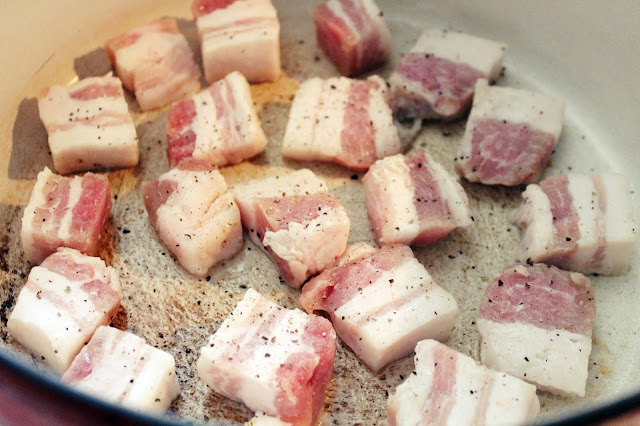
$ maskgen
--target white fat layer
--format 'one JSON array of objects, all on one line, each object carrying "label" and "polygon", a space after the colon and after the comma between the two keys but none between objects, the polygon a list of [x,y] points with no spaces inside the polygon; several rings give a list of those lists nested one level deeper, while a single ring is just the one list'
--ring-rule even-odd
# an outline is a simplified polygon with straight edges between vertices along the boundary
[{"label": "white fat layer", "polygon": [[[59,224],[58,237],[63,241],[67,241],[71,235],[71,228],[73,217],[73,209],[79,201],[83,191],[82,184],[82,178],[77,176],[70,182],[69,195],[69,201],[68,206]],[[50,220],[48,226],[54,225]]]},{"label": "white fat layer", "polygon": [[414,188],[410,177],[410,173],[402,155],[400,154],[379,160],[371,166],[364,178],[364,182],[367,205],[370,217],[374,214],[385,219],[376,225],[381,228],[375,230],[378,241],[382,244],[395,242],[409,244],[418,235],[420,228],[420,223],[414,201]]},{"label": "white fat layer", "polygon": [[375,282],[355,294],[353,298],[337,309],[334,314],[334,323],[341,336],[373,371],[377,371],[390,362],[401,358],[411,353],[419,340],[430,338],[443,341],[447,339],[456,319],[458,311],[456,301],[449,293],[434,283],[425,268],[414,258],[410,258],[392,270],[386,272]]},{"label": "white fat layer", "polygon": [[42,254],[36,246],[33,236],[35,231],[33,223],[35,216],[35,212],[38,207],[46,204],[44,190],[46,184],[53,175],[50,168],[46,167],[38,175],[28,203],[24,211],[21,223],[21,238],[23,250],[27,259],[33,263],[39,264],[42,260]]},{"label": "white fat layer", "polygon": [[599,233],[598,220],[599,212],[597,191],[590,176],[579,174],[570,174],[568,177],[568,186],[567,190],[573,199],[572,208],[576,211],[578,218],[579,238],[577,242],[577,249],[572,256],[571,262],[580,265],[588,266],[593,261],[593,257],[598,247],[598,239]]},{"label": "white fat layer", "polygon": [[[393,72],[388,80],[394,92],[400,91],[401,92],[405,92],[410,95],[414,95],[419,98],[425,101],[424,103],[431,105],[434,105],[438,97],[438,92],[434,90],[426,90],[420,81],[413,80],[408,78],[403,74],[397,72]],[[440,116],[436,114],[431,118],[440,118]]]},{"label": "white fat layer", "polygon": [[376,75],[368,78],[378,83],[379,88],[372,87],[369,91],[369,105],[368,109],[369,115],[374,127],[375,135],[376,158],[382,158],[399,153],[401,150],[401,143],[399,134],[397,129],[393,122],[392,112],[387,102],[388,90],[385,81]]},{"label": "white fat layer", "polygon": [[349,244],[342,255],[338,260],[336,266],[343,266],[348,263],[372,254],[376,252],[378,249],[372,245],[368,243],[364,242],[357,242],[352,244]]},{"label": "white fat layer", "polygon": [[191,124],[191,128],[196,136],[195,148],[192,156],[196,159],[202,159],[210,157],[215,160],[223,161],[224,157],[223,151],[224,143],[222,139],[221,123],[217,120],[216,108],[213,99],[209,90],[205,90],[192,97],[195,105],[195,116]]},{"label": "white fat layer", "polygon": [[524,323],[499,323],[484,319],[478,319],[477,323],[481,338],[481,362],[488,367],[504,372],[534,384],[538,389],[561,395],[573,395],[584,396],[588,370],[588,362],[591,349],[591,337],[561,329],[548,330]]},{"label": "white fat layer", "polygon": [[428,166],[437,184],[443,203],[450,209],[454,222],[457,227],[463,227],[471,225],[472,221],[470,215],[468,204],[468,198],[466,193],[462,187],[446,170],[443,166],[434,160],[429,154],[425,152],[428,160]]},{"label": "white fat layer", "polygon": [[530,258],[535,262],[542,261],[548,257],[553,249],[554,241],[554,232],[553,219],[549,199],[539,185],[535,184],[529,184],[523,194],[523,202],[516,211],[513,217],[513,222],[523,230],[521,246],[521,252],[524,259]]},{"label": "white fat layer", "polygon": [[293,424],[286,422],[282,421],[280,418],[268,415],[261,412],[257,412],[253,418],[249,421],[244,424],[246,426],[290,426]]}]

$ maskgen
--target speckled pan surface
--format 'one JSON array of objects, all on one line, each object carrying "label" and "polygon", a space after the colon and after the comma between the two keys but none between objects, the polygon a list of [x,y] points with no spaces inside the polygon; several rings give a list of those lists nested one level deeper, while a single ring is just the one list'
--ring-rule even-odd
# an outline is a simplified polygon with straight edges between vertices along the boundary
[{"label": "speckled pan surface", "polygon": [[[639,9],[630,2],[596,2],[547,4],[493,1],[441,1],[380,2],[393,36],[394,51],[391,63],[376,71],[385,78],[423,29],[433,27],[460,30],[509,43],[504,75],[497,84],[545,91],[567,100],[567,111],[563,134],[546,175],[567,172],[617,171],[628,175],[635,190],[640,189],[640,169],[634,166],[640,155],[640,56]],[[213,271],[207,279],[197,280],[178,267],[149,224],[140,195],[140,184],[168,170],[164,129],[166,111],[139,114],[132,102],[141,148],[140,165],[134,169],[106,172],[112,185],[113,209],[101,256],[120,273],[124,298],[114,325],[137,334],[175,355],[182,392],[171,408],[179,417],[200,421],[218,419],[240,422],[248,420],[252,414],[243,406],[212,393],[197,377],[195,363],[201,346],[250,287],[287,307],[296,307],[297,292],[282,284],[272,263],[247,237],[242,252]],[[71,83],[75,78],[102,74],[111,70],[102,46],[105,40],[131,27],[161,16],[180,16],[180,26],[195,48],[196,37],[188,1],[154,2],[150,0],[95,2],[63,0],[59,1],[3,2],[0,6],[1,41],[0,122],[0,350],[21,350],[6,332],[6,319],[29,271],[19,243],[20,219],[37,174],[45,166],[52,167],[44,129],[38,118],[35,96],[46,85]],[[311,15],[315,2],[275,1],[281,23],[283,77],[278,82],[251,87],[269,144],[266,152],[254,160],[221,170],[230,185],[307,166],[323,177],[346,205],[352,224],[349,241],[373,241],[367,218],[360,175],[334,165],[285,161],[279,152],[292,98],[299,83],[310,76],[329,77],[337,73],[316,44]],[[496,274],[515,259],[520,234],[507,218],[519,201],[521,190],[489,187],[465,183],[475,221],[468,229],[454,232],[445,241],[415,252],[436,281],[456,297],[461,312],[448,345],[466,354],[479,358],[478,334],[474,324],[481,294]],[[542,406],[541,421],[640,391],[640,340],[638,323],[640,255],[636,246],[629,273],[622,278],[593,277],[598,308],[586,398],[559,398],[540,392]],[[385,422],[386,397],[414,368],[409,357],[374,375],[361,364],[349,349],[339,345],[334,374],[327,393],[325,424],[376,424]],[[427,124],[413,146],[426,148],[450,171],[464,128],[464,120],[448,124]],[[640,206],[634,194],[636,217]]]}]

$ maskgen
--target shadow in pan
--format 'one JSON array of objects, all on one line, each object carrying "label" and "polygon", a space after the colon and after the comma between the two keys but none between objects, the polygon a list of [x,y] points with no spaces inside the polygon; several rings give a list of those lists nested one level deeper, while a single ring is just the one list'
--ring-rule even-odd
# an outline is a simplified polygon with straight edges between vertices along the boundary
[{"label": "shadow in pan", "polygon": [[39,117],[37,98],[26,98],[21,101],[14,123],[12,134],[12,143],[13,143],[8,170],[8,177],[11,179],[35,179],[40,171],[46,166],[53,170],[53,164],[49,149],[46,130]]}]

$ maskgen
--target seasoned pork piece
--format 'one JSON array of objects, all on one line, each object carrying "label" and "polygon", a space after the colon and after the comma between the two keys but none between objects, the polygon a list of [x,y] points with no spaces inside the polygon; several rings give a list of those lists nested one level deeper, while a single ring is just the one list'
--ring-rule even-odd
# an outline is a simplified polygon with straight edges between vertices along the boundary
[{"label": "seasoned pork piece", "polygon": [[264,151],[267,144],[267,139],[261,127],[260,121],[254,108],[249,85],[245,78],[239,72],[233,72],[214,84],[206,90],[188,99],[176,102],[170,108],[166,127],[168,143],[167,153],[171,167],[175,167],[182,161],[186,160],[218,167],[243,161]]},{"label": "seasoned pork piece", "polygon": [[457,181],[424,150],[417,150],[410,154],[404,155],[399,154],[378,161],[372,166],[363,179],[368,215],[377,240],[379,244],[393,244],[397,243],[416,246],[421,246],[433,243],[444,238],[458,227],[465,227],[471,224],[467,195]]},{"label": "seasoned pork piece", "polygon": [[239,71],[251,83],[277,80],[280,75],[280,51],[279,38],[280,26],[277,16],[277,12],[269,0],[193,0],[192,11],[195,17],[201,45],[204,71],[207,82],[211,84],[233,71]]},{"label": "seasoned pork piece", "polygon": [[86,78],[68,87],[54,86],[44,89],[38,98],[38,106],[40,117],[47,131],[49,146],[56,171],[62,174],[102,168],[131,167],[138,164],[139,157],[138,140],[135,128],[125,100],[121,81],[109,73],[107,76]]},{"label": "seasoned pork piece", "polygon": [[235,400],[243,402],[248,408],[296,425],[313,425],[322,409],[326,387],[331,377],[336,349],[336,335],[329,321],[316,315],[308,315],[298,310],[284,309],[250,288],[243,299],[210,339],[208,345],[202,348],[197,367],[200,378],[216,392]]},{"label": "seasoned pork piece", "polygon": [[99,326],[109,324],[117,312],[121,301],[121,285],[114,269],[106,266],[101,259],[87,256],[74,249],[61,248],[46,259],[40,265],[32,268],[26,283],[20,292],[14,308],[7,322],[7,327],[13,339],[28,349],[35,357],[61,373],[65,371]]},{"label": "seasoned pork piece", "polygon": [[109,180],[104,176],[88,173],[81,177],[68,178],[53,174],[47,167],[39,173],[28,204],[25,208],[22,219],[21,238],[23,250],[28,261],[37,265],[60,247],[70,247],[89,255],[97,256],[99,245],[111,208]]},{"label": "seasoned pork piece", "polygon": [[288,158],[307,161],[325,161],[334,162],[355,170],[367,170],[377,159],[399,153],[401,148],[398,132],[393,123],[391,111],[386,100],[388,90],[384,80],[377,76],[373,76],[365,80],[354,80],[343,77],[326,79],[313,78],[304,82],[300,87],[293,102],[283,142],[282,155]]},{"label": "seasoned pork piece", "polygon": [[175,371],[175,362],[173,356],[166,352],[148,345],[145,340],[132,334],[110,327],[99,327],[91,340],[82,350],[62,377],[62,381],[78,389],[110,402],[121,404],[131,409],[148,412],[165,412],[181,391]]},{"label": "seasoned pork piece", "polygon": [[310,277],[322,271],[336,260],[345,251],[351,222],[339,198],[329,192],[325,183],[308,169],[303,169],[285,175],[279,175],[251,182],[232,188],[242,216],[242,222],[254,242],[265,249],[277,267],[283,280],[293,288],[299,288]]},{"label": "seasoned pork piece", "polygon": [[483,78],[494,81],[498,78],[506,49],[505,44],[492,41],[461,33],[442,30],[428,30],[423,33],[415,45],[403,59],[389,78],[394,115],[402,119],[408,118],[423,119],[441,119],[448,120],[458,118],[466,112],[471,104],[474,92],[474,87],[478,79]]},{"label": "seasoned pork piece", "polygon": [[496,372],[476,363],[474,359],[463,355],[434,340],[423,340],[416,345],[415,372],[396,388],[396,393],[389,398],[387,410],[389,425],[396,426],[442,425],[458,426],[471,425],[510,425],[529,424],[541,410],[535,387],[521,380],[503,373]]},{"label": "seasoned pork piece", "polygon": [[471,182],[480,182],[486,184],[516,185],[537,182],[543,170],[547,165],[561,132],[565,105],[562,101],[543,94],[504,87],[490,87],[486,79],[480,79],[476,84],[473,105],[467,124],[465,134],[455,164],[457,172]]},{"label": "seasoned pork piece", "polygon": [[366,243],[358,243],[348,247],[344,255],[332,266],[306,284],[300,297],[300,305],[309,313],[322,311],[328,314],[340,338],[374,371],[378,371],[390,363],[406,356],[413,351],[417,342],[426,338],[447,340],[458,313],[456,301],[449,293],[434,283],[424,266],[417,261],[409,247],[400,245],[387,246],[377,249]]},{"label": "seasoned pork piece", "polygon": [[176,168],[160,176],[158,180],[142,183],[142,194],[150,221],[157,231],[160,238],[171,252],[175,254],[179,262],[186,270],[195,275],[204,276],[215,265],[233,256],[241,249],[243,242],[240,212],[232,194],[228,189],[224,178],[217,169],[184,169]]},{"label": "seasoned pork piece", "polygon": [[587,273],[596,273],[610,275],[621,275],[627,273],[630,255],[637,238],[637,226],[634,218],[629,181],[625,176],[614,174],[585,175],[579,174],[570,174],[549,177],[536,184],[529,185],[523,194],[524,201],[514,216],[514,220],[523,232],[521,247],[521,259],[530,259],[534,262],[542,262],[555,265],[562,268]]},{"label": "seasoned pork piece", "polygon": [[391,36],[383,17],[383,14],[373,0],[329,0],[314,9],[314,20],[319,44],[339,70],[343,77],[361,73],[385,62],[389,59],[391,52]]},{"label": "seasoned pork piece", "polygon": [[166,105],[195,93],[200,89],[200,72],[194,60],[192,51],[185,38],[178,29],[176,18],[162,18],[140,27],[131,30],[107,42],[105,46],[112,64],[125,87],[135,94],[137,100],[141,110],[145,111]]},{"label": "seasoned pork piece", "polygon": [[481,362],[488,367],[507,373],[536,385],[538,389],[562,395],[573,395],[584,396],[588,370],[588,363],[592,343],[591,336],[596,309],[591,282],[583,274],[566,272],[555,267],[542,264],[518,265],[506,269],[487,289],[481,302],[478,325],[481,336]]}]

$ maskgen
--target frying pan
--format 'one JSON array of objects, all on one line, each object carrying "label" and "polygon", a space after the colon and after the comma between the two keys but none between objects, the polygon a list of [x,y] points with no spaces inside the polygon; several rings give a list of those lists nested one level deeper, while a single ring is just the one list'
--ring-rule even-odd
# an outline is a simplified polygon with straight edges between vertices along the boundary
[{"label": "frying pan", "polygon": [[[168,169],[164,130],[165,110],[140,114],[133,99],[129,99],[140,139],[141,163],[136,169],[106,171],[112,187],[113,209],[101,256],[120,273],[124,299],[113,326],[131,331],[175,356],[182,392],[165,418],[137,414],[78,393],[58,383],[55,376],[36,363],[7,333],[6,320],[30,269],[23,256],[19,239],[20,219],[39,170],[52,165],[35,98],[43,86],[72,83],[76,78],[103,74],[111,70],[102,43],[121,32],[161,16],[176,16],[200,61],[189,1],[115,0],[97,3],[77,0],[41,1],[0,3],[1,46],[0,69],[0,197],[0,423],[59,422],[96,424],[185,421],[231,423],[246,421],[252,414],[243,406],[214,394],[198,378],[194,366],[201,346],[250,287],[289,308],[296,307],[296,292],[280,282],[271,261],[246,238],[242,252],[212,271],[206,279],[195,279],[177,266],[148,223],[139,192],[141,181],[153,179]],[[389,64],[375,71],[385,77],[424,29],[435,27],[462,31],[509,43],[504,75],[497,84],[542,91],[564,99],[568,103],[563,134],[546,174],[613,171],[627,174],[636,190],[640,187],[640,169],[633,167],[640,156],[640,49],[640,8],[633,2],[560,2],[446,1],[379,1],[394,38],[394,54]],[[560,398],[539,392],[543,410],[536,421],[549,424],[598,422],[640,406],[640,341],[638,322],[640,258],[636,247],[632,255],[630,271],[623,277],[591,277],[596,289],[597,313],[586,398]],[[311,76],[331,77],[337,73],[316,44],[311,15],[315,3],[278,1],[284,76],[276,83],[253,86],[252,91],[269,143],[267,151],[250,162],[222,169],[230,185],[289,169],[308,167],[326,179],[333,192],[343,200],[352,222],[350,241],[374,241],[366,216],[360,175],[331,164],[303,163],[283,160],[279,151],[291,101],[299,82]],[[483,289],[500,270],[517,259],[518,231],[508,220],[509,213],[518,205],[522,188],[485,187],[464,182],[476,222],[468,229],[456,231],[444,241],[414,252],[435,280],[457,298],[461,312],[448,345],[478,359],[478,334],[473,323]],[[374,376],[347,347],[339,345],[333,378],[327,391],[325,424],[382,424],[387,395],[413,370],[412,358],[403,359]],[[453,159],[465,128],[463,120],[451,123],[427,123],[413,145],[427,150],[452,173]],[[640,209],[634,199],[636,216]]]}]

